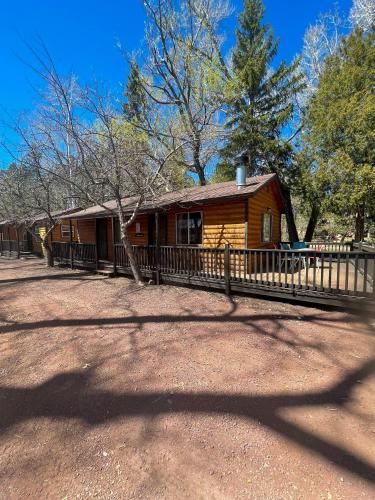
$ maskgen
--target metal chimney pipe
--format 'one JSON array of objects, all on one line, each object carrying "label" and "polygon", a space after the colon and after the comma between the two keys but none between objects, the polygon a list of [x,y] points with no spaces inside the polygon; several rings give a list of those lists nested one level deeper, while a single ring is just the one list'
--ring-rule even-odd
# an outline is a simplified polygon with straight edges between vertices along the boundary
[{"label": "metal chimney pipe", "polygon": [[242,164],[240,165],[238,165],[236,169],[236,180],[237,188],[240,189],[246,186],[246,166]]}]

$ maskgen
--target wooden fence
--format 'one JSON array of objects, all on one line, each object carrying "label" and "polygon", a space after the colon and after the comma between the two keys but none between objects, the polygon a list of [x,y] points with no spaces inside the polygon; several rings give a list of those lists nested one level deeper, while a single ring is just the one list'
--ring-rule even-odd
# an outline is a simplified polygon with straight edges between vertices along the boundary
[{"label": "wooden fence", "polygon": [[79,265],[84,265],[92,267],[97,266],[97,249],[95,244],[83,244],[72,242],[52,242],[52,248],[53,256],[55,260],[64,264],[69,264],[78,266]]},{"label": "wooden fence", "polygon": [[9,257],[13,256],[17,256],[19,252],[18,242],[14,240],[0,240],[0,255]]},{"label": "wooden fence", "polygon": [[[330,251],[334,252],[345,251],[354,251],[354,246],[353,242],[340,242],[328,240],[315,240],[310,242],[303,242],[306,246],[308,248],[320,251]],[[289,244],[292,248],[293,243],[288,241],[281,243],[285,244]]]},{"label": "wooden fence", "polygon": [[[343,300],[375,300],[375,252],[351,251],[329,251],[315,250],[311,247],[307,250],[247,249],[192,247],[181,246],[133,246],[134,253],[143,274],[157,282],[191,284],[212,288],[244,292],[280,297],[284,296],[306,300],[311,302],[336,303]],[[67,264],[99,268],[96,245],[72,243],[53,243],[54,258]],[[106,265],[112,266],[113,274],[131,274],[129,260],[121,244],[115,244],[114,249],[114,261]]]}]

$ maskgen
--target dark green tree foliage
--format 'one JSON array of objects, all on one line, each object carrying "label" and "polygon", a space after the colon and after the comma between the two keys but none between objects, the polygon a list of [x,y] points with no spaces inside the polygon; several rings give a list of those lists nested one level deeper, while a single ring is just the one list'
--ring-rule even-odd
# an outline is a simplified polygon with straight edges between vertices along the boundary
[{"label": "dark green tree foliage", "polygon": [[125,102],[123,105],[123,110],[126,120],[132,123],[141,121],[144,116],[147,109],[147,98],[141,82],[139,68],[136,62],[132,61],[130,65],[130,70],[126,89],[124,93],[125,98]]},{"label": "dark green tree foliage", "polygon": [[[226,91],[229,138],[221,152],[222,164],[218,167],[217,178],[223,181],[225,177],[233,179],[236,161],[240,160],[247,165],[249,175],[253,175],[274,172],[278,174],[280,179],[285,186],[290,183],[292,170],[292,149],[290,143],[281,136],[293,113],[292,97],[303,87],[301,74],[297,71],[298,60],[288,66],[285,62],[281,62],[276,69],[272,69],[272,63],[277,53],[278,43],[274,38],[270,27],[262,22],[265,10],[261,0],[245,0],[244,10],[239,17],[239,27],[236,32],[236,46],[232,57],[233,75]],[[291,237],[298,239],[295,228],[290,227]],[[289,218],[293,218],[290,205],[289,210]],[[285,192],[286,200],[291,196]],[[291,225],[295,226],[291,219]]]},{"label": "dark green tree foliage", "polygon": [[264,15],[264,6],[260,0],[245,0],[245,8],[239,19],[239,27],[236,32],[237,43],[233,55],[233,78],[228,87],[228,119],[227,126],[230,130],[229,139],[221,154],[225,163],[233,164],[235,158],[242,157],[248,165],[248,171],[251,175],[275,170],[275,161],[281,174],[286,160],[290,154],[291,146],[281,139],[281,131],[291,118],[293,110],[292,98],[301,87],[301,77],[297,72],[298,61],[288,66],[283,62],[273,71],[272,64],[278,48],[278,42],[274,39],[270,26],[261,23]]},{"label": "dark green tree foliage", "polygon": [[344,39],[338,53],[326,60],[325,67],[316,93],[310,104],[308,112],[308,143],[315,155],[316,161],[319,167],[314,177],[326,179],[329,186],[328,195],[325,200],[328,210],[348,220],[355,218],[356,233],[355,237],[359,240],[364,238],[365,218],[372,219],[375,213],[375,98],[374,90],[375,72],[375,33],[374,28],[367,34],[358,29]]}]

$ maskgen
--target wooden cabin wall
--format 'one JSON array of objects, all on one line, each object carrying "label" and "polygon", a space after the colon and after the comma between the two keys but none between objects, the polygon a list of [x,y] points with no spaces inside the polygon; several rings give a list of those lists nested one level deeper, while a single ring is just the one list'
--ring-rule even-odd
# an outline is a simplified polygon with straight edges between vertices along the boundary
[{"label": "wooden cabin wall", "polygon": [[78,243],[96,244],[96,222],[94,218],[90,219],[76,220],[77,233]]},{"label": "wooden cabin wall", "polygon": [[[17,240],[17,236],[16,229],[14,226],[8,224],[4,224],[0,229],[1,238],[4,240],[9,241],[7,240],[15,241]],[[21,237],[21,230],[19,230],[20,239]]]},{"label": "wooden cabin wall", "polygon": [[194,206],[188,209],[180,209],[168,212],[168,245],[176,245],[176,217],[178,213],[202,211],[203,217],[202,246],[209,247],[224,247],[227,242],[232,248],[243,248],[245,244],[245,201],[237,201],[235,202],[228,202],[206,205]]},{"label": "wooden cabin wall", "polygon": [[[59,242],[68,242],[71,240],[70,239],[69,235],[63,237],[61,233],[61,226],[64,225],[69,226],[69,220],[61,224],[58,224],[52,231],[52,241]],[[78,238],[77,221],[72,220],[72,225],[74,228],[74,237],[73,235],[72,241],[77,242],[80,240]]]},{"label": "wooden cabin wall", "polygon": [[[96,244],[96,222],[95,217],[91,219],[86,219],[72,220],[72,224],[75,228],[73,241],[81,243],[92,244]],[[139,215],[134,222],[128,229],[128,232],[130,240],[133,245],[148,245],[148,215]],[[112,247],[112,222],[111,217],[106,218],[107,228],[107,245],[108,259],[112,260],[113,256]],[[57,226],[53,232],[53,241],[70,241],[69,237],[65,238],[61,238],[61,227]],[[140,223],[141,227],[140,233],[136,235],[136,223]],[[69,224],[68,219],[65,224]]]},{"label": "wooden cabin wall", "polygon": [[[248,248],[272,248],[272,243],[278,243],[281,239],[281,213],[280,196],[278,192],[275,183],[266,186],[255,194],[255,196],[249,198],[249,206],[248,241]],[[272,242],[270,243],[264,243],[262,240],[262,215],[267,212],[270,207],[272,215]]]},{"label": "wooden cabin wall", "polygon": [[[128,227],[128,233],[129,239],[132,245],[148,245],[148,216],[143,214],[136,217],[135,221]],[[109,261],[113,259],[112,242],[112,222],[111,218],[107,218],[107,239],[108,257]],[[140,223],[140,231],[137,235],[136,230],[136,223]]]},{"label": "wooden cabin wall", "polygon": [[[128,229],[129,239],[133,245],[148,245],[148,216],[144,214],[137,216],[133,224],[130,225]],[[136,223],[140,223],[140,233],[136,235]]]},{"label": "wooden cabin wall", "polygon": [[224,247],[227,243],[233,248],[244,248],[245,244],[245,201],[234,202],[211,205],[207,205],[203,211],[203,246],[210,247]]}]

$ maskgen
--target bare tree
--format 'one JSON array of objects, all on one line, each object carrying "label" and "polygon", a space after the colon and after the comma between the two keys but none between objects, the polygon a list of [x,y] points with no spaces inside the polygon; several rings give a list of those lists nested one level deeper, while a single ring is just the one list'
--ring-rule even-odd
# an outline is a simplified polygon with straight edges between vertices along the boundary
[{"label": "bare tree", "polygon": [[352,27],[356,28],[360,28],[366,31],[370,30],[375,23],[375,4],[374,0],[354,0],[353,5],[350,12],[349,19]]},{"label": "bare tree", "polygon": [[[34,240],[41,245],[47,266],[52,267],[54,263],[50,239],[50,235],[59,222],[59,213],[65,209],[66,199],[60,185],[57,181],[56,177],[41,166],[42,156],[36,146],[30,147],[27,152],[20,156],[16,163],[10,165],[8,169],[3,171],[0,177],[0,210],[16,228],[24,227],[31,235]],[[34,231],[37,223],[43,226],[43,231]]]},{"label": "bare tree", "polygon": [[298,101],[300,108],[304,109],[317,88],[319,79],[324,67],[324,62],[327,57],[335,54],[340,44],[341,32],[346,23],[340,15],[338,9],[320,15],[317,21],[314,25],[309,26],[304,35],[304,42],[301,57],[301,63],[300,67],[305,79],[306,86],[301,92],[298,97]]},{"label": "bare tree", "polygon": [[163,119],[151,123],[145,112],[135,124],[164,144],[184,143],[175,161],[189,171],[197,175],[202,186],[206,183],[206,170],[217,153],[223,132],[222,119],[222,97],[223,84],[229,73],[220,51],[222,39],[218,34],[218,27],[221,21],[230,14],[231,10],[228,2],[221,0],[185,0],[178,2],[171,0],[144,0],[147,15],[146,32],[147,51],[141,61],[141,67],[138,73],[139,82],[144,96],[151,107],[161,108]]},{"label": "bare tree", "polygon": [[[33,51],[37,64],[35,69],[46,85],[46,90],[41,96],[40,102],[34,113],[32,127],[22,137],[28,147],[34,147],[40,156],[38,165],[41,172],[51,177],[70,202],[74,200],[81,205],[99,205],[114,216],[119,218],[122,242],[129,259],[134,278],[137,282],[142,283],[142,276],[128,236],[128,227],[132,224],[143,205],[155,198],[163,183],[161,172],[170,159],[185,145],[177,138],[173,144],[168,143],[168,147],[123,119],[118,101],[106,90],[98,84],[80,88],[76,83],[72,89],[72,78],[64,78],[58,73],[53,60],[46,48],[42,47],[41,52]],[[108,204],[106,200],[115,200],[115,206]]]}]

